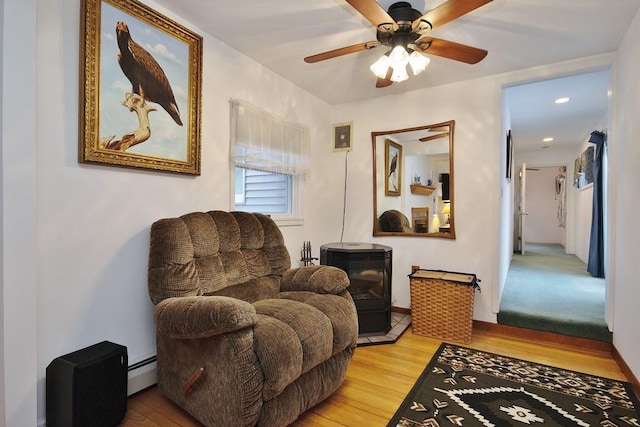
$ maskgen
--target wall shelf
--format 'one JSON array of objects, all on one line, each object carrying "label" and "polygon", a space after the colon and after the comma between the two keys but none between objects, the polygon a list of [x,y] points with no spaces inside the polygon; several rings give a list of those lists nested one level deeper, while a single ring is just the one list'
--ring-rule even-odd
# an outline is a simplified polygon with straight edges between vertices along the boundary
[{"label": "wall shelf", "polygon": [[429,196],[430,195],[435,191],[436,187],[427,186],[418,184],[412,184],[411,183],[410,188],[412,194],[425,195]]}]

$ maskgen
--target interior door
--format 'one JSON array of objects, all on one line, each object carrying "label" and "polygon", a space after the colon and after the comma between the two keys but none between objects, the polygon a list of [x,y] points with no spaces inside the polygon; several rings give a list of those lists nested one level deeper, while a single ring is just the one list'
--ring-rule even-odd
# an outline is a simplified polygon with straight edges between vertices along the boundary
[{"label": "interior door", "polygon": [[519,218],[518,225],[518,237],[519,247],[521,255],[525,255],[525,239],[524,235],[525,225],[525,219],[527,215],[525,202],[526,198],[525,196],[526,182],[526,165],[527,164],[523,163],[519,172],[519,195],[518,218]]}]

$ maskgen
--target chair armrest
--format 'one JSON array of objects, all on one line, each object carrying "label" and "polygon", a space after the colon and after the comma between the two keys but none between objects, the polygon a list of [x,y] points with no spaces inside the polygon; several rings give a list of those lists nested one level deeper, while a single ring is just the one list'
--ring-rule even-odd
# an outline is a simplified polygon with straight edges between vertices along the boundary
[{"label": "chair armrest", "polygon": [[287,270],[282,276],[281,291],[309,291],[326,294],[340,294],[349,286],[350,282],[347,274],[343,270],[333,266],[319,265],[312,265]]},{"label": "chair armrest", "polygon": [[250,303],[234,298],[219,296],[194,296],[190,297],[176,297],[165,299],[156,305],[154,311],[154,317],[158,333],[177,339],[202,338],[234,331],[255,325],[257,317],[254,307]]}]

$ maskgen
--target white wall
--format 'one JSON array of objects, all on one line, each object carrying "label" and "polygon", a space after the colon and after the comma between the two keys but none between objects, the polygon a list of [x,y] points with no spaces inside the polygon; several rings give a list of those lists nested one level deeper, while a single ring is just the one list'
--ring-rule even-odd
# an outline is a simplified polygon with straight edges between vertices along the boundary
[{"label": "white wall", "polygon": [[640,200],[637,196],[637,187],[640,180],[640,146],[637,142],[640,134],[640,122],[637,117],[640,110],[640,82],[637,77],[640,73],[640,11],[635,17],[620,46],[614,74],[613,104],[610,131],[608,137],[610,168],[608,190],[610,213],[608,217],[609,243],[607,274],[613,296],[614,331],[613,343],[637,378],[640,377],[640,336],[638,332],[636,319],[640,302],[640,282],[638,276],[637,259],[640,252]]},{"label": "white wall", "polygon": [[34,84],[36,61],[36,0],[8,0],[2,3],[2,152],[2,228],[1,261],[2,277],[0,286],[2,339],[0,346],[0,375],[2,382],[0,413],[0,426],[29,426],[36,424],[36,352],[37,348],[36,307],[37,294],[36,279],[36,236],[37,232],[36,143],[35,119],[36,93]]},{"label": "white wall", "polygon": [[574,217],[575,229],[575,255],[586,264],[588,263],[590,242],[592,215],[593,217],[593,183],[580,188],[571,188],[576,194],[576,209]]},{"label": "white wall", "polygon": [[[495,213],[500,198],[501,172],[498,160],[501,156],[503,138],[500,132],[500,92],[493,79],[481,79],[424,90],[337,106],[333,114],[334,122],[354,121],[354,151],[350,156],[354,161],[350,164],[348,194],[349,203],[344,241],[362,241],[390,245],[393,249],[393,305],[400,307],[410,307],[409,282],[408,275],[413,264],[425,268],[475,273],[482,281],[482,293],[476,295],[475,319],[495,322],[495,314],[492,309],[492,289],[497,281],[496,273],[498,217]],[[447,121],[455,119],[454,171],[456,240],[415,237],[372,237],[373,218],[372,211],[372,163],[371,132],[405,128]]]}]

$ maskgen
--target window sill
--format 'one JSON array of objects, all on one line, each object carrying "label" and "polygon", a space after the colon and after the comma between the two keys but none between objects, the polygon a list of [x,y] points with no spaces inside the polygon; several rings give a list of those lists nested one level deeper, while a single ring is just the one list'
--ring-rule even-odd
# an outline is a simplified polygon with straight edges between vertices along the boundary
[{"label": "window sill", "polygon": [[272,216],[273,221],[280,227],[295,226],[300,226],[304,225],[304,220],[301,218],[291,218]]}]

